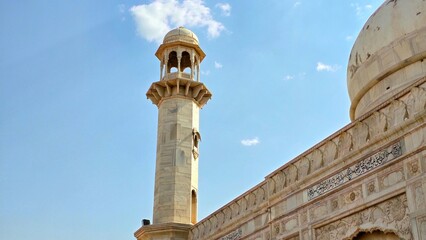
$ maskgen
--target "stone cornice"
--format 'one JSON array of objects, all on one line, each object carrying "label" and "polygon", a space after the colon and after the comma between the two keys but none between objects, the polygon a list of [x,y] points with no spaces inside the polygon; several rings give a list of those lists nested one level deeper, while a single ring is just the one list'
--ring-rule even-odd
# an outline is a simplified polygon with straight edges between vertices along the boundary
[{"label": "stone cornice", "polygon": [[166,99],[173,98],[185,98],[189,99],[193,101],[201,108],[212,98],[212,94],[203,83],[180,77],[170,79],[166,79],[153,83],[149,89],[146,94],[147,98],[151,100],[155,105],[160,106],[162,102]]}]

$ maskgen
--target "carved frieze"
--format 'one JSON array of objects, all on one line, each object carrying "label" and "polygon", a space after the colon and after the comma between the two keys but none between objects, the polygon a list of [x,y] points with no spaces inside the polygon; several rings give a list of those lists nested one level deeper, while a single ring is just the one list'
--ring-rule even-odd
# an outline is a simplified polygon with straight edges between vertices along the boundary
[{"label": "carved frieze", "polygon": [[406,195],[400,195],[351,215],[321,227],[315,229],[316,240],[343,239],[350,239],[358,233],[362,231],[379,230],[386,232],[393,232],[399,236],[402,239],[408,240],[413,239],[411,232],[409,212]]},{"label": "carved frieze", "polygon": [[312,187],[307,189],[308,200],[311,200],[344,184],[372,170],[393,160],[402,155],[402,142],[398,142],[394,144],[359,162],[343,170],[337,174],[317,184]]},{"label": "carved frieze", "polygon": [[223,237],[220,238],[220,240],[235,240],[240,239],[242,234],[242,230],[241,229],[237,229]]}]

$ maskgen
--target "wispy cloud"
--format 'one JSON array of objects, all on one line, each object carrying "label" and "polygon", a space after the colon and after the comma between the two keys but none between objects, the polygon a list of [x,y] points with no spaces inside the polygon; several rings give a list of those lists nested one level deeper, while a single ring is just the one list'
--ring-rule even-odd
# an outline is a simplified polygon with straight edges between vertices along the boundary
[{"label": "wispy cloud", "polygon": [[210,8],[205,5],[203,0],[155,0],[148,4],[137,5],[130,8],[130,11],[137,25],[137,31],[140,36],[150,42],[154,42],[161,43],[164,36],[170,30],[179,26],[196,27],[200,27],[207,28],[208,36],[212,38],[218,37],[225,28],[223,24],[215,20],[212,15]]},{"label": "wispy cloud", "polygon": [[245,146],[254,146],[260,143],[259,139],[256,137],[252,139],[245,139],[241,140],[241,144]]},{"label": "wispy cloud", "polygon": [[349,36],[346,36],[345,40],[346,38],[346,41],[350,41],[353,40],[353,36],[351,35],[347,35]]},{"label": "wispy cloud", "polygon": [[202,70],[199,72],[203,75],[207,75],[206,76],[210,74],[210,71],[208,70],[204,71]]},{"label": "wispy cloud", "polygon": [[220,63],[215,61],[214,63],[214,67],[217,69],[220,69],[224,66]]},{"label": "wispy cloud", "polygon": [[121,16],[121,20],[124,21],[126,20],[125,14],[126,10],[126,6],[123,4],[119,4],[117,7],[119,12]]},{"label": "wispy cloud", "polygon": [[320,72],[322,71],[333,72],[337,71],[340,67],[337,65],[331,65],[325,64],[321,62],[318,62],[316,68],[317,71]]},{"label": "wispy cloud", "polygon": [[119,4],[118,7],[118,9],[120,13],[124,13],[125,11],[125,5],[123,4]]},{"label": "wispy cloud", "polygon": [[357,16],[363,18],[365,16],[369,16],[373,8],[373,6],[371,4],[361,5],[358,3],[351,3],[350,6],[354,9]]},{"label": "wispy cloud", "polygon": [[300,72],[296,74],[287,74],[283,76],[283,80],[288,81],[290,81],[296,79],[304,79],[306,75],[306,72]]},{"label": "wispy cloud", "polygon": [[230,16],[231,14],[231,8],[232,8],[230,4],[228,3],[217,3],[215,6],[221,10],[223,15],[226,16]]},{"label": "wispy cloud", "polygon": [[300,1],[296,1],[293,5],[294,9],[295,8],[301,5],[303,3]]}]

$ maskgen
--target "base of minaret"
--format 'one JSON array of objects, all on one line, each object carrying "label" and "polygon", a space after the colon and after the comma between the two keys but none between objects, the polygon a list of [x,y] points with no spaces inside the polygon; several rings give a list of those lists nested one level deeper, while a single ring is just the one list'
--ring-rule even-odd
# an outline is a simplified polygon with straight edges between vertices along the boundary
[{"label": "base of minaret", "polygon": [[134,236],[139,240],[162,240],[166,239],[183,240],[187,240],[189,235],[190,229],[194,226],[190,224],[170,223],[162,223],[164,224],[159,224],[147,225],[143,226],[134,233]]}]

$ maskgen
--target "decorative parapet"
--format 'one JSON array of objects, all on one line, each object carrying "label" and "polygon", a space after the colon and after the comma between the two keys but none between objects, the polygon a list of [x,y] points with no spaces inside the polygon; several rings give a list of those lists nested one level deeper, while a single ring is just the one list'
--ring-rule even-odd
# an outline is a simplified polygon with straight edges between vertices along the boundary
[{"label": "decorative parapet", "polygon": [[[306,183],[315,176],[326,168],[341,163],[375,143],[380,141],[386,136],[397,130],[402,126],[420,114],[424,113],[426,104],[426,77],[423,77],[388,101],[382,104],[377,107],[346,126],[310,149],[300,155],[266,177],[266,179],[269,183],[269,198],[271,199],[282,194],[283,191],[291,190],[295,183]],[[323,184],[326,180],[308,189],[308,200],[312,199],[328,191],[323,191]],[[388,155],[385,161],[390,161],[398,155]],[[354,165],[345,171],[352,171],[357,165]],[[394,150],[400,150],[400,145],[396,144]],[[388,149],[378,153],[378,155],[385,153]],[[348,181],[349,174],[345,180],[339,179],[344,182]]]},{"label": "decorative parapet", "polygon": [[[208,239],[218,232],[227,232],[225,229],[232,226],[233,223],[239,222],[243,219],[248,218],[253,213],[267,204],[268,201],[267,184],[264,180],[263,182],[241,195],[228,204],[224,206],[196,224],[194,226],[191,231],[192,240],[199,239]],[[242,229],[236,229],[224,236],[215,237],[221,239],[238,239],[242,234]]]},{"label": "decorative parapet", "polygon": [[189,99],[194,101],[201,108],[212,98],[212,94],[203,83],[191,80],[185,76],[190,74],[181,73],[178,77],[174,75],[163,78],[164,80],[152,83],[151,87],[149,89],[146,94],[147,98],[151,100],[155,105],[159,106],[163,100],[173,97],[180,97]]}]

